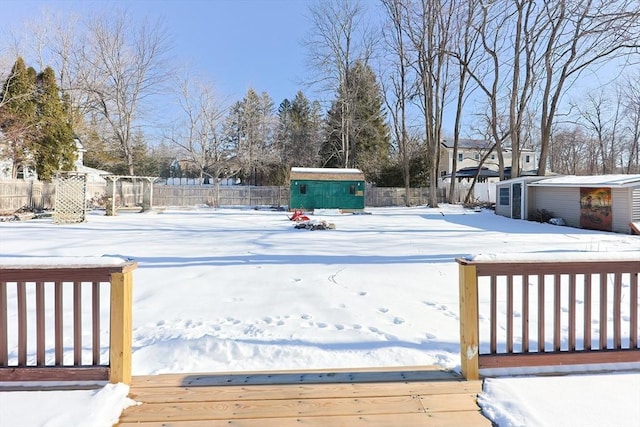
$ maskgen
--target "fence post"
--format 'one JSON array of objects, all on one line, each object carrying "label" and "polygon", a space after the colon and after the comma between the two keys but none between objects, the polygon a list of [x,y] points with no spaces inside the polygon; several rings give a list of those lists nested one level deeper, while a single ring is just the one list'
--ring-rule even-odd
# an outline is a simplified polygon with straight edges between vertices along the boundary
[{"label": "fence post", "polygon": [[475,380],[479,379],[479,336],[478,313],[478,296],[477,275],[476,266],[463,263],[459,261],[459,293],[460,315],[460,340],[461,368],[463,376],[468,380]]},{"label": "fence post", "polygon": [[112,383],[120,383],[130,384],[132,375],[132,276],[132,272],[124,270],[123,272],[111,273],[110,329],[110,368],[109,381]]}]

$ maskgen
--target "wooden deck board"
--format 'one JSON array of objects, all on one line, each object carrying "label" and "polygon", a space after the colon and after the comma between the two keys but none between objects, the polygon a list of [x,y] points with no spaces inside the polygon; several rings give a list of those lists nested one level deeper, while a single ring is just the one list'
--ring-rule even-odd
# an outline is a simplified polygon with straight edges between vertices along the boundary
[{"label": "wooden deck board", "polygon": [[461,378],[450,372],[427,367],[385,369],[377,368],[352,370],[351,369],[295,371],[245,372],[219,373],[167,374],[135,377],[132,384],[136,387],[159,386],[225,386],[250,384],[255,385],[293,384],[306,383],[312,384],[335,383],[393,382],[412,381],[427,381],[450,380],[454,378]]},{"label": "wooden deck board", "polygon": [[481,393],[481,381],[441,381],[433,382],[421,381],[421,382],[346,384],[281,385],[265,385],[258,388],[253,386],[195,387],[173,388],[169,394],[166,387],[146,387],[142,388],[132,387],[130,393],[130,398],[148,403],[167,402],[193,402],[217,400],[222,401],[254,400],[267,398],[275,399],[329,398],[334,396],[353,397],[367,397],[401,395],[441,395],[465,393]]},{"label": "wooden deck board", "polygon": [[424,409],[419,399],[412,396],[393,396],[389,397],[353,398],[282,400],[256,400],[233,402],[188,402],[177,404],[144,404],[130,408],[121,417],[122,422],[132,419],[143,421],[161,421],[215,419],[233,419],[256,418],[330,416],[337,415],[370,414],[421,413]]},{"label": "wooden deck board", "polygon": [[316,427],[443,427],[491,427],[491,422],[477,411],[467,411],[454,413],[448,412],[428,414],[424,413],[403,414],[367,415],[306,417],[285,418],[225,420],[203,420],[193,421],[122,423],[117,426],[122,427],[251,427],[297,427],[301,426]]},{"label": "wooden deck board", "polygon": [[384,426],[491,426],[491,422],[481,415],[475,398],[481,390],[481,381],[464,381],[458,374],[431,367],[376,369],[224,373],[220,374],[175,374],[134,377],[129,396],[141,404],[125,409],[117,425],[122,427],[181,426],[185,427],[216,426],[264,427],[313,426],[333,427]]}]

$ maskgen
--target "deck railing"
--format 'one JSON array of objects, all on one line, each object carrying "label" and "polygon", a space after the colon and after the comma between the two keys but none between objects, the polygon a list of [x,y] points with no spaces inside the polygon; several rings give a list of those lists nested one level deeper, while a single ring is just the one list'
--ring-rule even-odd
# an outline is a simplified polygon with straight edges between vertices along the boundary
[{"label": "deck railing", "polygon": [[591,259],[567,260],[550,258],[538,261],[523,259],[457,259],[459,266],[460,305],[461,361],[462,374],[468,379],[478,379],[482,369],[536,367],[589,364],[640,362],[638,319],[638,275],[640,271],[640,257],[625,259]]},{"label": "deck railing", "polygon": [[28,259],[12,263],[7,259],[0,259],[0,381],[103,381],[131,383],[132,291],[132,271],[137,268],[137,263],[108,257],[54,260],[50,258]]}]

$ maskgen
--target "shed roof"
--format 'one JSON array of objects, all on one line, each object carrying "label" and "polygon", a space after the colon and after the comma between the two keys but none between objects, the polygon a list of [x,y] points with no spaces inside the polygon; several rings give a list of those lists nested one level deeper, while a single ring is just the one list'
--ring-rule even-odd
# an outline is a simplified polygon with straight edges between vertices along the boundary
[{"label": "shed roof", "polygon": [[360,169],[342,168],[314,168],[292,167],[290,174],[290,179],[309,180],[314,180],[357,181],[364,181],[364,174]]},{"label": "shed roof", "polygon": [[530,186],[551,187],[619,187],[617,188],[640,186],[640,174],[613,174],[609,175],[576,176],[574,175],[563,176],[545,179],[529,184]]}]

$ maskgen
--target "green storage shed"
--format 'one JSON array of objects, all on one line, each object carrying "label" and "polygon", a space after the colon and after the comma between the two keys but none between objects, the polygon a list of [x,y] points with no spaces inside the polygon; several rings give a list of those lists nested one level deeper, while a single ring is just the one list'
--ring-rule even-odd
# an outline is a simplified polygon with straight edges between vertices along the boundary
[{"label": "green storage shed", "polygon": [[308,168],[292,167],[290,174],[290,191],[289,210],[302,209],[306,210],[327,209],[362,210],[365,206],[365,181],[363,172],[358,169],[324,168]]}]

